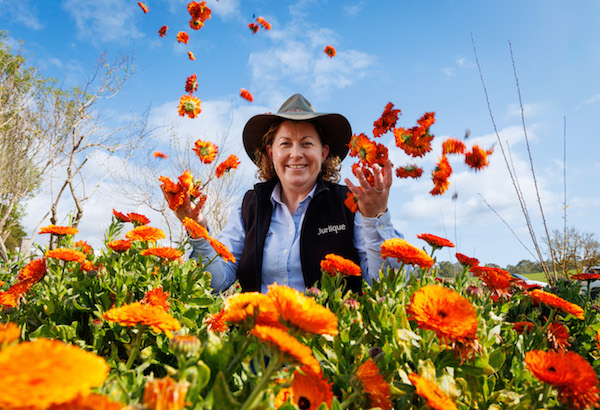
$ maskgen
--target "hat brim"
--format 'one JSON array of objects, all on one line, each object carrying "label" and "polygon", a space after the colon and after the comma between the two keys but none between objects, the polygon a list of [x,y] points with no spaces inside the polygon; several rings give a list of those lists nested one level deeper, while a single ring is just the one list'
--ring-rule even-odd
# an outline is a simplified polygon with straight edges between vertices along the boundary
[{"label": "hat brim", "polygon": [[330,151],[330,156],[338,156],[342,160],[345,158],[349,150],[348,145],[352,136],[352,130],[349,122],[344,116],[334,113],[313,113],[301,112],[293,113],[261,114],[251,117],[246,124],[243,131],[243,142],[246,152],[251,159],[256,163],[256,157],[255,153],[259,149],[262,139],[273,123],[280,120],[303,121],[318,123],[323,129]]}]

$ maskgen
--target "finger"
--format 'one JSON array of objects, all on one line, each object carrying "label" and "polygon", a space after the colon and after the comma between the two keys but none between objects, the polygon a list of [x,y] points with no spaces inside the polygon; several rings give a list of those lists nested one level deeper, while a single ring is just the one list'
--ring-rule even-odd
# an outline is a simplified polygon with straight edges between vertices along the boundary
[{"label": "finger", "polygon": [[346,184],[351,193],[358,198],[363,196],[361,195],[364,195],[360,188],[354,185],[350,180],[346,178],[345,181]]},{"label": "finger", "polygon": [[384,184],[388,189],[391,187],[393,180],[392,176],[393,178],[392,164],[390,160],[387,160],[384,167],[383,174],[383,178]]},{"label": "finger", "polygon": [[373,185],[375,192],[381,193],[385,188],[384,180],[384,176],[383,176],[381,167],[377,164],[376,163],[373,167],[374,179],[374,185]]}]

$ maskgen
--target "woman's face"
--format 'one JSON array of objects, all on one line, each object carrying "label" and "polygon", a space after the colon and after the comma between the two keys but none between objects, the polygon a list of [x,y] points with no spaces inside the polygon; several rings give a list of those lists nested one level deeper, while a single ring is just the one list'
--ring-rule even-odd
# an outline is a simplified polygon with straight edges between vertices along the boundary
[{"label": "woman's face", "polygon": [[321,143],[319,135],[313,125],[307,122],[283,121],[274,137],[272,144],[266,147],[267,153],[273,162],[274,168],[284,191],[302,194],[308,193],[312,189],[321,170],[321,166],[329,153],[329,146]]}]

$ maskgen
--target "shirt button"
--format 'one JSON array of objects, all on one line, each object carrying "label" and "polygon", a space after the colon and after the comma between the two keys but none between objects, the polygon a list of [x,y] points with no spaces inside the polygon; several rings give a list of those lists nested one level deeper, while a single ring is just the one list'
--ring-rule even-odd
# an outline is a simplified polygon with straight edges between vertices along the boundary
[{"label": "shirt button", "polygon": [[284,249],[283,252],[285,254],[287,254],[288,250],[286,249]]}]

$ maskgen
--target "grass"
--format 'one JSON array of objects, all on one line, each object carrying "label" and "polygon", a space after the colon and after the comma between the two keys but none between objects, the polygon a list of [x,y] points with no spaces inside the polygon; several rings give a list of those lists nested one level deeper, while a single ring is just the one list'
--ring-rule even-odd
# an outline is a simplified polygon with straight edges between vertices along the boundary
[{"label": "grass", "polygon": [[523,276],[527,277],[528,279],[542,281],[547,283],[548,281],[544,272],[535,272],[537,273],[524,274]]}]

